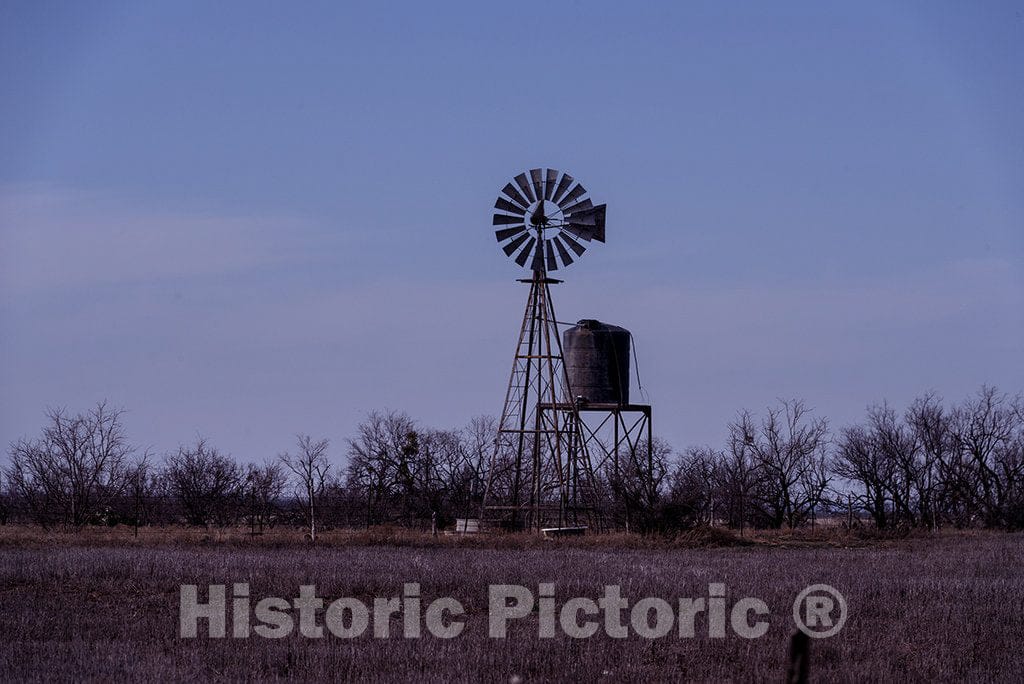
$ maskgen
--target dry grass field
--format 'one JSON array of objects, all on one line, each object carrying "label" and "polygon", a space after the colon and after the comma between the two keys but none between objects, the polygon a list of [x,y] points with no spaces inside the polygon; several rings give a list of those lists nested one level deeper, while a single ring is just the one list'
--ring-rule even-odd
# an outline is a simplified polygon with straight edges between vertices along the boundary
[{"label": "dry grass field", "polygon": [[[671,542],[625,537],[598,537],[552,542],[523,537],[434,538],[412,533],[329,533],[316,548],[306,548],[298,535],[284,530],[251,540],[241,530],[220,533],[144,530],[137,539],[124,529],[91,531],[76,535],[9,527],[0,530],[0,680],[212,680],[335,679],[371,681],[490,681],[783,680],[786,674],[793,599],[804,586],[823,581],[841,590],[849,604],[849,619],[839,635],[811,643],[811,679],[1023,681],[1024,657],[1019,641],[1024,631],[1024,537],[1018,534],[977,533],[880,540],[835,533],[760,535],[740,541],[724,533],[694,535]],[[466,629],[456,639],[418,638],[307,639],[296,633],[282,639],[178,638],[179,585],[249,583],[252,597],[296,597],[299,585],[314,584],[324,598],[399,596],[404,582],[419,582],[424,600],[452,595],[466,608]],[[611,638],[600,632],[589,639],[538,639],[536,615],[516,621],[505,641],[487,635],[487,586],[493,584],[521,584],[535,591],[541,582],[556,582],[556,601],[576,596],[600,597],[604,585],[619,584],[626,598],[661,597],[673,604],[680,597],[704,597],[709,583],[725,583],[728,601],[745,596],[761,597],[770,608],[768,633],[760,639],[710,638],[698,628],[696,638]]]}]

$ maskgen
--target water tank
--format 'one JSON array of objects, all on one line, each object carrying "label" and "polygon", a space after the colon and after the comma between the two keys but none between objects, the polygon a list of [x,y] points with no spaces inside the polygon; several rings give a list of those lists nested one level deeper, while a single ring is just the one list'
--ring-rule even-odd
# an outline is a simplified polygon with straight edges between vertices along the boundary
[{"label": "water tank", "polygon": [[624,328],[585,318],[563,333],[563,349],[566,369],[572,397],[567,397],[566,401],[575,401],[579,396],[591,403],[629,404],[629,374],[630,332]]}]

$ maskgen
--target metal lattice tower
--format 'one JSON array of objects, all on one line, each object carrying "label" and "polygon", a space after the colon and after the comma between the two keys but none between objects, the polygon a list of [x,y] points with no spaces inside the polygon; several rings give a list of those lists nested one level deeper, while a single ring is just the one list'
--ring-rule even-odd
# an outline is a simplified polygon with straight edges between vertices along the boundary
[{"label": "metal lattice tower", "polygon": [[563,359],[562,347],[549,286],[561,282],[547,277],[543,271],[536,271],[533,278],[519,281],[531,285],[488,475],[481,518],[516,529],[576,523],[593,511],[593,474],[588,456],[580,439],[580,422],[574,404],[562,401],[570,394]]}]

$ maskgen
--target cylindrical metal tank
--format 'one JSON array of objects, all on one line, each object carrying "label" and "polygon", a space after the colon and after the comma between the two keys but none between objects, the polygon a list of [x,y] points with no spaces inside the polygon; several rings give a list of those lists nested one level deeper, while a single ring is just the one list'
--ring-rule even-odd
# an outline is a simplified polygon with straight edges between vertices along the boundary
[{"label": "cylindrical metal tank", "polygon": [[597,403],[629,404],[629,373],[630,333],[627,329],[590,319],[585,319],[563,332],[563,351],[571,395],[565,401],[573,402],[582,397],[586,402]]}]

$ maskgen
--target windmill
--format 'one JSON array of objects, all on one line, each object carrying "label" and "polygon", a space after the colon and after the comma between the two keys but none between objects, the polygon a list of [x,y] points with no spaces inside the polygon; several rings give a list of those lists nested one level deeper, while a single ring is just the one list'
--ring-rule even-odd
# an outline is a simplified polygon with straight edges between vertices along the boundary
[{"label": "windmill", "polygon": [[504,186],[494,205],[493,225],[500,249],[518,265],[531,270],[531,277],[517,280],[530,287],[481,506],[481,519],[515,529],[572,524],[593,508],[596,486],[576,403],[569,382],[549,286],[563,282],[550,277],[550,273],[574,263],[592,242],[605,242],[606,205],[593,205],[585,187],[569,174],[553,169],[534,169],[520,174]]}]

